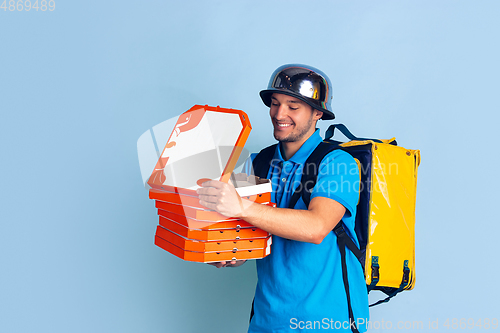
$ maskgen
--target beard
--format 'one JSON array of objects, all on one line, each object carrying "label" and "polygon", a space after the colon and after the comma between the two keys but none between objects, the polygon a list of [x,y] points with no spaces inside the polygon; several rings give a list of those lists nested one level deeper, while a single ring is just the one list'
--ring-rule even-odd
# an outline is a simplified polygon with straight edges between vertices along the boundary
[{"label": "beard", "polygon": [[286,136],[278,136],[274,130],[274,137],[277,141],[282,142],[294,142],[301,141],[303,138],[309,131],[313,124],[313,114],[311,114],[311,116],[308,121],[307,123],[300,127],[296,127],[293,131]]}]

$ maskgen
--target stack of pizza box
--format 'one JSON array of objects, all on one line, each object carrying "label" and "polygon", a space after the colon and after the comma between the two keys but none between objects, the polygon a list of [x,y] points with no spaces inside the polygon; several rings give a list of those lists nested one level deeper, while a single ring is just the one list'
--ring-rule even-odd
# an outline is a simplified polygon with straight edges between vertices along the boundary
[{"label": "stack of pizza box", "polygon": [[248,117],[243,111],[216,107],[195,105],[180,116],[148,182],[150,188],[149,197],[154,200],[159,216],[159,224],[156,229],[155,244],[174,255],[187,261],[210,262],[263,258],[269,254],[272,239],[270,234],[238,218],[224,216],[201,205],[196,190],[200,188],[202,183],[209,180],[215,180],[231,183],[242,198],[270,206],[275,206],[271,201],[271,181],[243,174],[235,175],[233,172],[251,129]]}]

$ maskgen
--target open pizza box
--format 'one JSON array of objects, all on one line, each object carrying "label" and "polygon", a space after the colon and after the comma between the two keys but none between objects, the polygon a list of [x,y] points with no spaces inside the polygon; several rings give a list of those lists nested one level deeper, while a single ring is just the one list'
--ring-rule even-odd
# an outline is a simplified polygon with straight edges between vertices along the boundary
[{"label": "open pizza box", "polygon": [[[233,172],[251,130],[251,126],[248,117],[243,111],[216,107],[195,105],[180,116],[147,183],[151,187],[149,195],[155,202],[160,218],[160,225],[157,230],[155,244],[186,260],[206,262],[231,259],[213,259],[225,257],[212,253],[224,253],[229,245],[219,246],[207,243],[202,246],[196,242],[226,241],[235,242],[245,241],[232,247],[231,254],[236,247],[240,257],[245,259],[258,258],[258,254],[268,255],[270,248],[270,235],[246,222],[237,218],[224,216],[201,205],[196,191],[205,181],[214,180],[231,183],[242,198],[266,205],[275,206],[271,201],[271,184],[269,180],[243,174],[234,174]],[[249,244],[257,247],[248,249]],[[212,254],[205,257],[204,252]],[[269,243],[262,241],[269,238]],[[210,249],[220,249],[214,252]]]},{"label": "open pizza box", "polygon": [[153,189],[152,194],[160,191],[177,194],[181,202],[187,197],[198,197],[196,191],[205,180],[218,180],[222,182],[232,182],[241,197],[248,197],[271,192],[271,185],[269,180],[261,180],[252,176],[248,177],[234,176],[233,171],[251,130],[251,126],[248,117],[243,111],[216,107],[195,105],[180,116],[168,141],[147,183]]}]

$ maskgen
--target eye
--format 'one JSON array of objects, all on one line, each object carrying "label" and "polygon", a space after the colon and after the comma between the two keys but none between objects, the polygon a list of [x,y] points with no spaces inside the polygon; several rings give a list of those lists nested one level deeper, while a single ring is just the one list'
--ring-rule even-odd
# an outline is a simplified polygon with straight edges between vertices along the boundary
[{"label": "eye", "polygon": [[297,110],[298,108],[289,107],[291,111],[292,110]]}]

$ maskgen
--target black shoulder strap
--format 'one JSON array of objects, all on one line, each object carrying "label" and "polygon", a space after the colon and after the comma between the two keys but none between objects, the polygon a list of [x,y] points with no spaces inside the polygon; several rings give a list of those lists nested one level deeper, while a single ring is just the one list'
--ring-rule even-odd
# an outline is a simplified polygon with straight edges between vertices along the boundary
[{"label": "black shoulder strap", "polygon": [[[261,150],[257,155],[252,162],[252,166],[253,170],[255,176],[262,178],[266,178],[270,168],[277,144],[275,144]],[[254,315],[254,301],[253,299],[251,308],[250,319],[250,323]]]},{"label": "black shoulder strap", "polygon": [[[301,180],[301,184],[297,186],[294,193],[290,199],[289,208],[294,208],[299,198],[302,197],[302,198],[307,207],[310,202],[310,198],[312,190],[316,184],[319,171],[319,165],[326,155],[332,151],[341,148],[336,144],[321,142],[316,148],[306,161],[303,168],[303,172]],[[342,275],[346,294],[350,324],[351,329],[353,333],[359,333],[355,321],[355,319],[351,304],[349,283],[348,282],[347,266],[346,261],[346,247],[352,251],[362,264],[363,257],[361,252],[350,237],[345,231],[341,220],[334,229],[337,236],[337,242],[341,256]]]},{"label": "black shoulder strap", "polygon": [[355,319],[351,304],[350,290],[349,286],[346,259],[346,247],[349,241],[353,244],[355,249],[360,252],[358,248],[354,244],[354,243],[344,230],[342,221],[340,221],[334,229],[337,236],[337,242],[341,257],[342,277],[347,300],[348,308],[348,312],[350,323],[351,331],[354,333],[359,333],[359,330],[357,328]]},{"label": "black shoulder strap", "polygon": [[[341,124],[331,124],[325,133],[325,140],[334,141],[332,142],[338,143],[342,143],[342,142],[331,140],[334,134],[335,129],[338,129],[344,136],[350,140],[354,140],[363,141],[370,140],[375,142],[382,143],[382,141],[378,139],[368,138],[363,138],[354,136],[347,128],[345,125]],[[392,140],[394,141],[389,142],[389,144],[398,146],[396,140]]]},{"label": "black shoulder strap", "polygon": [[252,166],[254,171],[254,175],[263,178],[267,178],[267,176],[276,148],[278,144],[274,144],[261,150],[257,155],[252,162]]},{"label": "black shoulder strap", "polygon": [[321,142],[315,149],[308,158],[305,163],[303,167],[303,171],[302,175],[301,182],[297,187],[295,191],[290,200],[289,208],[294,208],[299,198],[301,197],[306,205],[307,206],[309,205],[311,193],[317,181],[317,176],[319,172],[319,166],[324,157],[330,152],[336,149],[341,148],[336,145],[324,142]]}]

